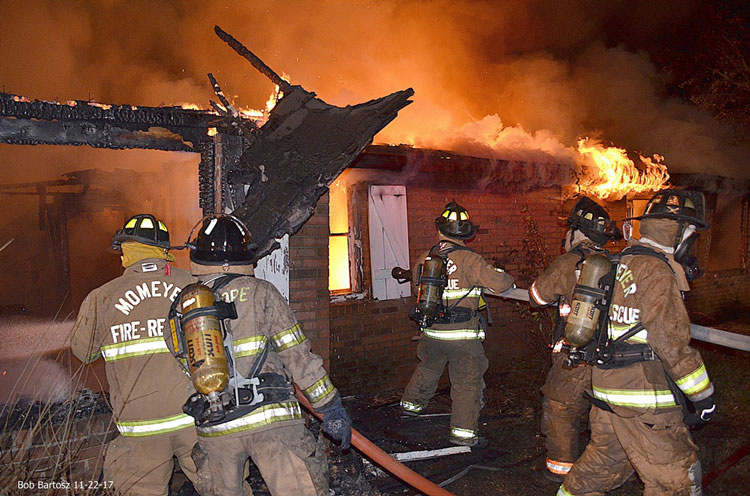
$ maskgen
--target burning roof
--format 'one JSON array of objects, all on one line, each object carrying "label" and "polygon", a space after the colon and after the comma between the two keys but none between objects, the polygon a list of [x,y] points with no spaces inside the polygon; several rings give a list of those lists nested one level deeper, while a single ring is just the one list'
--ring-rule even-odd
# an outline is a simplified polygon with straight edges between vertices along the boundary
[{"label": "burning roof", "polygon": [[200,179],[200,204],[205,213],[231,211],[247,224],[258,247],[255,258],[261,257],[277,247],[276,239],[286,234],[294,234],[312,214],[317,201],[326,191],[329,184],[356,158],[377,132],[395,118],[399,110],[409,104],[413,89],[403,90],[375,100],[343,108],[330,105],[299,85],[292,85],[273,71],[248,49],[217,26],[216,34],[279,87],[282,94],[264,122],[260,123],[235,109],[224,95],[215,78],[208,75],[222,104],[213,103],[214,111],[195,110],[178,107],[137,107],[77,101],[64,103],[34,101],[15,95],[0,93],[0,142],[19,144],[54,144],[85,145],[103,148],[138,148],[201,152]]}]

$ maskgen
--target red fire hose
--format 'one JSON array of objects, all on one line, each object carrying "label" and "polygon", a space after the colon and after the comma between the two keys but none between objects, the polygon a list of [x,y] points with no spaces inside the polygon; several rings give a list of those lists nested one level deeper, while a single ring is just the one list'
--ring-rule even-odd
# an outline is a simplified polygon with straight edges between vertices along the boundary
[{"label": "red fire hose", "polygon": [[702,484],[704,488],[711,484],[716,478],[738,463],[741,459],[750,454],[750,443],[747,443],[724,460],[716,467],[705,475],[702,480]]},{"label": "red fire hose", "polygon": [[[411,486],[421,492],[428,496],[455,496],[454,494],[442,488],[399,462],[369,440],[352,427],[352,444],[359,450],[370,458],[381,467]],[[311,413],[317,418],[322,421],[322,416],[315,411],[302,392],[295,383],[296,394],[301,404]]]}]

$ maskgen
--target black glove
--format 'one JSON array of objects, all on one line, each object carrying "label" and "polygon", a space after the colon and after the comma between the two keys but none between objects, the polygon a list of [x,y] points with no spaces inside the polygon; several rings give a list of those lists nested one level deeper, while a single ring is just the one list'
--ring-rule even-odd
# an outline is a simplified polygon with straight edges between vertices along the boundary
[{"label": "black glove", "polygon": [[716,408],[714,401],[711,396],[708,397],[693,403],[695,409],[695,413],[687,414],[684,419],[685,423],[689,426],[698,426],[707,423],[712,417]]},{"label": "black glove", "polygon": [[318,410],[323,416],[323,422],[321,428],[323,432],[335,440],[341,442],[341,449],[348,449],[351,444],[351,420],[348,415],[342,404],[340,397],[337,397]]}]

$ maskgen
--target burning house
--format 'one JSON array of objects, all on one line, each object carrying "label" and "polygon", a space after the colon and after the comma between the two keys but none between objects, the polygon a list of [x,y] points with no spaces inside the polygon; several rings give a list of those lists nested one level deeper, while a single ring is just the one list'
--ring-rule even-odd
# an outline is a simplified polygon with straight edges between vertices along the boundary
[{"label": "burning house", "polygon": [[[656,137],[638,132],[637,125],[601,110],[599,102],[571,99],[591,87],[605,95],[602,100],[621,102],[598,77],[617,67],[642,68],[644,60],[624,50],[592,46],[569,68],[573,82],[561,89],[541,75],[566,73],[555,61],[542,56],[500,61],[492,72],[509,79],[497,86],[513,125],[505,125],[495,113],[462,125],[433,104],[445,95],[426,90],[430,103],[416,114],[407,112],[420,104],[420,84],[415,84],[414,105],[407,107],[413,92],[407,89],[357,106],[336,107],[274,72],[226,32],[216,33],[277,86],[268,109],[253,114],[240,108],[221,86],[221,72],[209,78],[216,100],[210,110],[181,105],[130,106],[84,100],[39,101],[3,92],[0,96],[0,142],[6,163],[27,153],[29,162],[40,161],[40,147],[60,162],[50,175],[13,165],[14,174],[0,183],[0,207],[9,214],[0,226],[0,272],[17,283],[13,291],[0,292],[0,319],[71,319],[88,291],[117,275],[120,269],[115,255],[106,251],[111,235],[132,213],[154,211],[169,224],[174,244],[181,243],[203,213],[231,211],[248,223],[259,247],[256,276],[272,281],[287,299],[338,388],[346,395],[386,395],[401,391],[414,368],[418,329],[407,313],[413,304],[410,285],[400,283],[391,275],[394,267],[408,268],[436,241],[435,216],[452,199],[467,207],[480,230],[468,246],[513,275],[521,289],[560,252],[565,216],[578,196],[586,193],[604,203],[616,221],[641,213],[653,192],[668,186],[704,191],[711,231],[702,235],[695,251],[706,275],[694,282],[686,300],[693,322],[715,325],[746,312],[750,283],[747,263],[750,240],[750,185],[745,174],[734,172],[742,152],[722,153],[716,133],[702,130],[703,119],[674,108],[637,84],[655,115],[647,117]],[[523,303],[497,298],[488,298],[492,320],[485,344],[492,377],[502,376],[516,361],[546,353],[547,330]],[[589,123],[643,151],[642,155],[585,135]],[[532,111],[513,101],[523,88],[542,100]],[[69,152],[74,159],[61,159],[63,148],[46,145],[87,145],[100,150]],[[85,385],[107,390],[100,369]],[[703,153],[717,164],[715,169],[702,169],[698,155]],[[538,87],[560,90],[547,100]],[[53,339],[43,352],[49,357],[59,343]],[[178,253],[178,265],[187,266],[185,253]],[[696,152],[682,150],[691,139]]]}]

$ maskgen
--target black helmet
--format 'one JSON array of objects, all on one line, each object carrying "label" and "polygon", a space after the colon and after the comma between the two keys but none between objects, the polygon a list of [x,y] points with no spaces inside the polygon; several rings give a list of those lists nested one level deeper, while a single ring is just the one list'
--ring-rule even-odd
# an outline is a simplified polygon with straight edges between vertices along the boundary
[{"label": "black helmet", "polygon": [[577,201],[566,222],[570,228],[580,230],[590,239],[598,245],[603,246],[610,240],[615,241],[619,239],[621,234],[613,221],[611,221],[608,213],[604,208],[586,196],[583,196]]},{"label": "black helmet", "polygon": [[697,230],[703,230],[709,227],[705,220],[705,201],[703,193],[698,191],[668,189],[657,192],[648,203],[643,214],[640,216],[629,219],[640,220],[650,218],[664,218],[695,225]]},{"label": "black helmet", "polygon": [[[191,232],[190,238],[187,245],[190,250],[190,260],[203,265],[245,265],[253,262],[254,248],[250,234],[246,226],[237,217],[227,214],[213,214],[205,217],[198,222]],[[193,237],[193,232],[200,226],[198,233]]]},{"label": "black helmet", "polygon": [[148,245],[161,247],[165,249],[169,249],[170,245],[169,233],[165,224],[150,214],[139,214],[130,218],[111,240],[111,247],[117,251],[121,251],[121,244],[126,241],[136,241]]},{"label": "black helmet", "polygon": [[469,222],[469,212],[463,207],[454,202],[449,202],[444,208],[443,212],[435,220],[436,226],[439,232],[446,236],[463,240],[472,238],[476,233],[478,226]]}]

